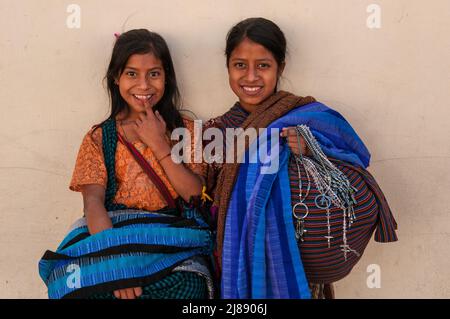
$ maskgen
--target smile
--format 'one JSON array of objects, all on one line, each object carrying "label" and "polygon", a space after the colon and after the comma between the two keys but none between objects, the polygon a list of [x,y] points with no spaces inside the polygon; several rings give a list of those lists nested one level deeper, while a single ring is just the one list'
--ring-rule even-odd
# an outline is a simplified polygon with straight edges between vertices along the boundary
[{"label": "smile", "polygon": [[133,94],[134,97],[138,99],[143,101],[148,100],[153,96],[153,94],[145,95],[141,95]]},{"label": "smile", "polygon": [[256,95],[260,93],[262,91],[263,87],[264,86],[241,86],[242,90],[248,95]]}]

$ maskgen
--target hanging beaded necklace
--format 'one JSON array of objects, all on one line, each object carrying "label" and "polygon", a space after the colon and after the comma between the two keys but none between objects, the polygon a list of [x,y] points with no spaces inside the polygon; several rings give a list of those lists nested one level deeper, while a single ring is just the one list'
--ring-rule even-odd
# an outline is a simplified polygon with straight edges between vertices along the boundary
[{"label": "hanging beaded necklace", "polygon": [[[319,192],[315,199],[315,204],[317,208],[326,210],[327,222],[327,236],[325,236],[329,249],[331,246],[331,239],[335,238],[331,235],[330,214],[330,208],[332,204],[343,210],[343,245],[340,246],[346,261],[348,252],[353,252],[359,257],[359,253],[347,244],[347,230],[356,219],[353,206],[357,203],[354,196],[357,189],[351,185],[346,175],[332,164],[323,152],[319,144],[309,129],[306,125],[297,125],[296,129],[297,135],[297,141],[300,151],[301,147],[300,137],[303,137],[306,144],[312,155],[309,157],[304,156],[300,153],[295,159],[298,171],[299,181],[299,202],[293,206],[293,215],[296,220],[296,238],[302,241],[304,236],[307,231],[305,228],[305,218],[309,215],[309,210],[307,206],[304,202],[309,193],[312,178]],[[308,183],[305,196],[302,199],[302,187],[300,165],[304,167]],[[299,206],[305,208],[305,214],[302,216],[294,210]]]}]

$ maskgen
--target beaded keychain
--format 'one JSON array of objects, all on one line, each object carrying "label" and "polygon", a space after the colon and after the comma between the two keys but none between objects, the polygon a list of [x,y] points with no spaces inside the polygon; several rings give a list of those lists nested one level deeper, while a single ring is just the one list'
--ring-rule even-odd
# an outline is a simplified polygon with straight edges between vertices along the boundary
[{"label": "beaded keychain", "polygon": [[[312,155],[311,157],[302,156],[301,152],[295,158],[298,170],[299,180],[299,202],[293,206],[293,214],[296,219],[296,238],[303,241],[304,234],[308,231],[305,228],[305,219],[310,211],[304,201],[309,193],[310,187],[310,179],[312,178],[319,192],[315,199],[315,204],[317,208],[326,210],[327,222],[327,236],[325,236],[329,249],[331,246],[331,239],[335,238],[331,236],[330,213],[330,207],[333,204],[343,210],[343,245],[341,245],[345,260],[347,260],[347,252],[354,252],[357,256],[361,255],[347,244],[347,228],[350,228],[356,217],[354,213],[353,205],[357,203],[354,196],[357,189],[351,185],[346,175],[343,173],[331,163],[323,152],[319,144],[309,129],[306,125],[297,125],[296,129],[297,135],[297,141],[300,151],[301,149],[300,136],[303,138]],[[302,189],[300,165],[303,165],[308,181],[308,187],[304,198],[302,198]],[[294,211],[299,206],[304,207],[306,210],[306,214],[302,217]],[[347,226],[347,218],[350,220]]]},{"label": "beaded keychain", "polygon": [[[298,171],[299,183],[299,202],[294,205],[292,209],[293,215],[296,220],[296,233],[295,231],[296,239],[299,240],[304,241],[304,235],[307,231],[305,228],[304,221],[306,217],[307,217],[309,213],[309,209],[307,205],[303,202],[309,194],[311,184],[310,177],[307,171],[306,174],[308,181],[307,189],[306,190],[305,195],[302,199],[302,186],[301,173],[299,165],[299,159],[295,156],[295,160],[297,167]],[[305,207],[306,212],[302,218],[301,215],[297,215],[296,210],[297,206]]]}]

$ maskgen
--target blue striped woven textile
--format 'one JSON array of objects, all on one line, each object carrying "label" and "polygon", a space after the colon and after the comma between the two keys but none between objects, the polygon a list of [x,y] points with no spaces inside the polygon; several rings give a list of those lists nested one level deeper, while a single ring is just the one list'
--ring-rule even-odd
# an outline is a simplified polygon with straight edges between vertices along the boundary
[{"label": "blue striped woven textile", "polygon": [[340,113],[319,102],[315,102],[298,108],[294,109],[270,125],[271,128],[280,128],[302,124],[308,126],[324,152],[328,157],[340,160],[366,169],[369,165],[371,156],[368,149],[352,127]]},{"label": "blue striped woven textile", "polygon": [[[311,298],[294,232],[292,216],[291,194],[288,171],[289,148],[284,141],[279,144],[279,135],[271,142],[271,129],[305,124],[309,127],[327,156],[346,161],[365,168],[369,165],[370,155],[363,143],[351,126],[340,114],[321,103],[315,102],[295,109],[273,122],[261,136],[253,143],[259,143],[259,147],[267,143],[271,160],[279,162],[278,171],[273,174],[260,174],[267,163],[264,158],[256,163],[243,162],[240,166],[238,175],[231,197],[226,219],[222,258],[222,269],[221,294],[223,298],[293,298]],[[254,145],[250,145],[249,150],[255,149]],[[251,157],[248,150],[245,158]]]},{"label": "blue striped woven textile", "polygon": [[99,292],[105,292],[123,288],[147,285],[160,279],[185,260],[200,255],[209,255],[212,250],[212,236],[210,232],[193,220],[189,220],[171,215],[155,213],[139,213],[122,211],[122,213],[114,213],[111,219],[115,227],[90,236],[84,219],[80,220],[64,239],[55,252],[47,251],[39,262],[39,274],[47,286],[49,298],[54,299],[77,297],[87,297],[91,294]]}]

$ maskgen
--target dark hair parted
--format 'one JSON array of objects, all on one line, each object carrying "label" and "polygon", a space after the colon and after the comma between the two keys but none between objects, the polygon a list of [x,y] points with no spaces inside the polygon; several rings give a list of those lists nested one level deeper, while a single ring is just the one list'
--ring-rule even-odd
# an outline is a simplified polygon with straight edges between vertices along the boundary
[{"label": "dark hair parted", "polygon": [[111,58],[105,78],[110,99],[111,107],[111,112],[108,119],[115,119],[116,116],[123,111],[128,112],[129,108],[126,102],[121,96],[118,85],[115,83],[122,73],[129,58],[135,54],[146,54],[151,53],[162,62],[165,74],[165,87],[164,94],[160,101],[152,109],[160,113],[167,125],[167,130],[172,131],[178,127],[184,127],[183,121],[179,111],[181,101],[174,68],[173,63],[169,49],[165,41],[159,34],[143,29],[135,29],[124,33],[117,37],[113,50]]},{"label": "dark hair parted", "polygon": [[279,67],[285,62],[286,52],[286,39],[283,32],[275,23],[267,19],[259,17],[249,18],[241,21],[231,28],[227,35],[226,42],[226,47],[225,51],[227,67],[228,67],[230,57],[234,49],[246,38],[250,39],[250,40],[263,46],[272,53]]}]

